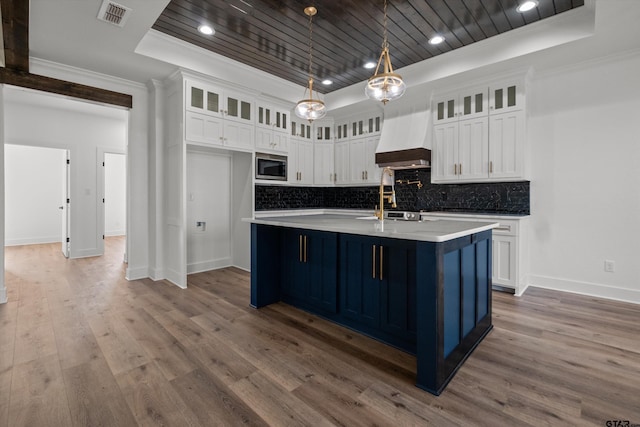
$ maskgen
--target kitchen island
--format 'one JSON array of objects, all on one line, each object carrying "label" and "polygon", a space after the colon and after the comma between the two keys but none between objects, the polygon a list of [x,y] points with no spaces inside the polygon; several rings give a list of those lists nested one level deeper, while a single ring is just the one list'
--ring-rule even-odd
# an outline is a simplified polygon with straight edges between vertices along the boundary
[{"label": "kitchen island", "polygon": [[260,218],[251,220],[251,306],[258,308],[280,301],[290,304],[416,355],[417,363],[416,386],[436,395],[440,394],[457,370],[492,327],[491,318],[491,230],[498,225],[491,223],[439,220],[405,222],[386,220],[382,223],[368,217],[358,218],[349,215],[319,214]]}]

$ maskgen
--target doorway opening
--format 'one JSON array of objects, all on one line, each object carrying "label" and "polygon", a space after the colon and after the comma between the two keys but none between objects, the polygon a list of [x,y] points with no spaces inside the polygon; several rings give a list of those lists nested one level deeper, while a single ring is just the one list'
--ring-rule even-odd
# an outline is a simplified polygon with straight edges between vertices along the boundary
[{"label": "doorway opening", "polygon": [[100,230],[103,243],[102,253],[105,254],[105,245],[111,250],[121,250],[122,260],[127,263],[126,245],[117,242],[126,241],[127,227],[127,183],[126,166],[127,159],[124,151],[111,149],[110,150],[100,149],[98,158],[102,160],[102,180],[98,188],[102,189],[102,193],[101,206],[99,206],[99,211],[102,215],[102,220],[100,223]]},{"label": "doorway opening", "polygon": [[63,256],[69,257],[68,244],[70,218],[69,211],[69,166],[67,162],[69,151],[64,149],[19,145],[5,144],[5,246],[16,246],[60,242]]}]

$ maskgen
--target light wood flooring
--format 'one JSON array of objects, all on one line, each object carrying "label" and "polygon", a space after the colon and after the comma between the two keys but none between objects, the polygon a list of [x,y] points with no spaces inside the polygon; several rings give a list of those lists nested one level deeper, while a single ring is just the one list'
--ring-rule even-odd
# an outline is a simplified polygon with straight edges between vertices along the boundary
[{"label": "light wood flooring", "polygon": [[70,260],[61,257],[58,245],[39,245],[5,248],[9,303],[0,306],[0,426],[45,426],[226,425],[321,426],[326,425],[433,426],[605,426],[608,420],[629,420],[630,424],[640,424],[640,306],[532,288],[521,298],[494,292],[494,328],[466,362],[441,396],[436,397],[414,387],[415,361],[414,357],[280,303],[258,310],[249,307],[249,273],[232,268],[190,276],[187,291],[163,282],[144,280],[128,282],[124,278],[123,239],[110,238],[104,257]]}]

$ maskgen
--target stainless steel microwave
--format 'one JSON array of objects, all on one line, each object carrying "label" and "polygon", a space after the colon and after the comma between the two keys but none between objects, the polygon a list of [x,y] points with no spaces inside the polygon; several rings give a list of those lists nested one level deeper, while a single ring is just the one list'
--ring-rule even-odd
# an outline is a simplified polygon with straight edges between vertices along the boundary
[{"label": "stainless steel microwave", "polygon": [[255,153],[255,178],[258,179],[287,181],[287,157],[278,155],[262,153]]}]

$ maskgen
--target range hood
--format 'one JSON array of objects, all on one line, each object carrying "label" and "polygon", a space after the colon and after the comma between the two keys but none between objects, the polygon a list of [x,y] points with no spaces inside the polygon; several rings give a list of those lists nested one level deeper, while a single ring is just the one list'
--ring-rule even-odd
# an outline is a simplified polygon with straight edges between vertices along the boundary
[{"label": "range hood", "polygon": [[387,112],[384,119],[379,143],[376,150],[375,161],[381,167],[390,167],[394,169],[427,168],[431,166],[430,110],[425,109],[407,111]]}]

